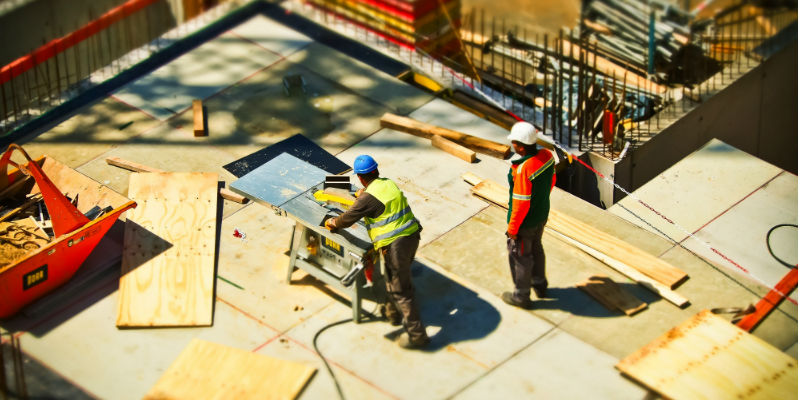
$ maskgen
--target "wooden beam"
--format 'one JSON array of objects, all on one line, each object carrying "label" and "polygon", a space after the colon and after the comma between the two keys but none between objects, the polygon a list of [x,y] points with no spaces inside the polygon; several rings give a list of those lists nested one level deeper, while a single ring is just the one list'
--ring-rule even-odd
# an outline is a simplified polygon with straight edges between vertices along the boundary
[{"label": "wooden beam", "polygon": [[659,282],[673,289],[686,279],[688,279],[688,275],[683,271],[660,259],[646,252],[594,227],[555,210],[551,210],[548,220],[548,226],[567,236],[571,237],[592,248],[597,249],[630,266]]},{"label": "wooden beam", "polygon": [[202,100],[196,99],[192,101],[193,113],[193,129],[195,137],[201,137],[207,135],[205,128],[205,117],[203,105]]},{"label": "wooden beam", "polygon": [[385,113],[381,118],[381,126],[428,139],[435,135],[441,136],[475,151],[492,156],[497,158],[504,159],[510,156],[511,150],[510,146],[448,129],[425,123],[409,118],[389,113]]},{"label": "wooden beam", "polygon": [[742,318],[736,325],[743,330],[750,332],[775,308],[785,299],[784,295],[788,296],[798,286],[798,269],[795,267],[790,270],[776,285],[774,289],[767,293],[755,306],[756,311]]},{"label": "wooden beam", "polygon": [[[135,172],[167,172],[165,171],[127,160],[117,157],[107,157],[106,160],[107,164],[111,165]],[[248,199],[241,195],[237,194],[226,188],[220,188],[219,193],[223,198],[232,201],[242,204],[246,203]]]},{"label": "wooden beam", "polygon": [[441,136],[435,135],[430,138],[432,145],[467,162],[472,163],[476,161],[476,153],[469,149],[445,138]]},{"label": "wooden beam", "polygon": [[621,311],[627,315],[631,316],[647,308],[647,304],[628,292],[607,276],[601,275],[595,275],[575,285],[580,289],[584,291],[599,302],[610,311]]}]

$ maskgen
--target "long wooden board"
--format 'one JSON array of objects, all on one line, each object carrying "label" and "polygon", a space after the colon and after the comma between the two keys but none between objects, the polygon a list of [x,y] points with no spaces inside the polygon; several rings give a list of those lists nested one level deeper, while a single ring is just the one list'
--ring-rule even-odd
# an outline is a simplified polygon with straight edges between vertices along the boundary
[{"label": "long wooden board", "polygon": [[590,247],[600,250],[618,260],[637,269],[644,274],[673,289],[674,289],[689,276],[683,271],[660,259],[607,233],[557,211],[551,210],[548,220],[548,226],[568,236],[573,238]]},{"label": "long wooden board", "polygon": [[429,139],[435,135],[441,136],[447,139],[480,153],[503,159],[507,158],[511,154],[511,150],[510,146],[448,129],[429,124],[405,117],[389,113],[385,113],[381,118],[380,122],[382,127],[396,130]]},{"label": "long wooden board", "polygon": [[117,327],[177,326],[207,326],[212,324],[213,293],[217,216],[217,173],[135,173],[130,176],[128,196],[138,203],[138,207],[130,211],[126,223],[124,238],[117,321]]},{"label": "long wooden board", "polygon": [[620,311],[629,316],[631,316],[647,308],[647,304],[634,296],[608,277],[603,275],[594,275],[576,285],[579,289],[583,290],[588,294],[597,300],[605,307],[611,311]]},{"label": "long wooden board", "polygon": [[476,161],[476,153],[469,149],[445,138],[437,135],[435,135],[430,139],[433,146],[438,148],[467,162],[472,163]]},{"label": "long wooden board", "polygon": [[317,369],[302,363],[278,359],[226,346],[197,339],[193,339],[143,399],[153,400],[160,399],[186,400],[205,399],[295,399]]},{"label": "long wooden board", "polygon": [[[555,210],[551,209],[547,226],[592,248],[597,249],[626,264],[672,289],[676,287],[689,276],[685,272],[658,258],[613,236]],[[507,208],[508,194],[508,189],[490,180],[482,180],[471,189],[473,193],[494,203]],[[474,175],[463,177],[471,183],[479,177]]]},{"label": "long wooden board", "polygon": [[708,311],[704,310],[619,362],[616,368],[667,398],[680,399],[796,399],[798,395],[798,382],[797,361],[759,338],[744,331]]},{"label": "long wooden board", "polygon": [[[590,246],[570,236],[559,231],[558,227],[554,227],[551,219],[554,214],[561,214],[554,210],[550,209],[550,218],[546,227],[561,239],[575,246],[631,279],[675,305],[679,307],[684,307],[689,305],[688,299],[671,290],[671,288],[653,279],[641,272],[633,266],[616,259],[611,255]],[[504,208],[508,208],[508,188],[503,186],[496,182],[483,179],[471,173],[466,173],[461,176],[465,181],[473,185],[471,190],[473,194]]]}]

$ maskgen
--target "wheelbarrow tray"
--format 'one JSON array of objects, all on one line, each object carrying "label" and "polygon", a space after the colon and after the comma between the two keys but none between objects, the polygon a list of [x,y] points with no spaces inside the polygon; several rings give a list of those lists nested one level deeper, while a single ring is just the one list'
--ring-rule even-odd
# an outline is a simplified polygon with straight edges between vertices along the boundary
[{"label": "wheelbarrow tray", "polygon": [[[29,253],[0,270],[0,318],[10,317],[26,305],[44,296],[65,283],[74,275],[107,232],[126,210],[135,207],[136,203],[48,156],[43,156],[35,161],[60,191],[73,198],[77,197],[77,209],[84,214],[94,206],[102,208],[111,206],[113,210],[67,233],[52,239],[50,243]],[[21,170],[10,170],[9,177],[12,181],[22,178]],[[39,192],[38,183],[31,187],[27,184],[30,195]]]}]

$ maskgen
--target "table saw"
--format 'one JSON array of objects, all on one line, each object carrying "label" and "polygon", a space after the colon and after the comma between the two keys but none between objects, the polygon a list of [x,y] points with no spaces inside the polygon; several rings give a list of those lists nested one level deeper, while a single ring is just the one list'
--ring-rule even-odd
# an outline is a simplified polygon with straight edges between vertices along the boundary
[{"label": "table saw", "polygon": [[[378,257],[362,220],[347,229],[330,232],[323,225],[325,219],[341,214],[343,210],[342,204],[331,202],[318,202],[313,194],[324,189],[327,172],[287,153],[283,153],[248,173],[230,184],[231,190],[294,220],[295,224],[290,241],[290,261],[287,274],[287,281],[290,285],[293,270],[299,268],[332,287],[350,296],[354,322],[359,323],[361,315],[361,301],[365,298],[381,303],[385,300],[385,290]],[[364,271],[369,269],[371,273],[371,283],[366,279]],[[348,183],[350,192],[356,189]]]}]

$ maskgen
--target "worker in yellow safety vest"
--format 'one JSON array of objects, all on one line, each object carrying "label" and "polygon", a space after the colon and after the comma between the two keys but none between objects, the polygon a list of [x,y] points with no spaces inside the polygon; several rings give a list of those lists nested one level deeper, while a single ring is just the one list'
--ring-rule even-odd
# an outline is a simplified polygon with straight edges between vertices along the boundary
[{"label": "worker in yellow safety vest", "polygon": [[415,349],[425,347],[430,341],[420,318],[419,310],[414,297],[414,290],[411,278],[411,266],[420,242],[421,225],[412,212],[404,195],[393,181],[380,177],[377,163],[370,155],[360,155],[355,160],[353,169],[364,189],[359,190],[356,201],[347,211],[337,217],[326,220],[325,227],[331,230],[347,228],[363,218],[374,247],[383,254],[386,270],[386,287],[390,298],[381,308],[382,314],[394,325],[403,324],[407,334],[399,336],[398,343],[401,347]]}]

